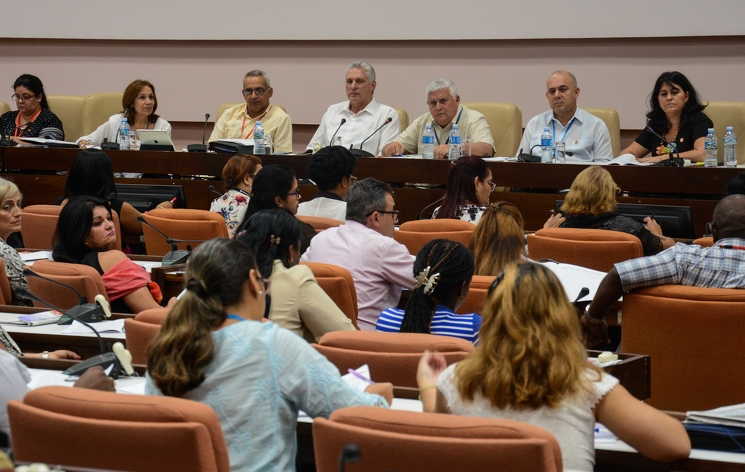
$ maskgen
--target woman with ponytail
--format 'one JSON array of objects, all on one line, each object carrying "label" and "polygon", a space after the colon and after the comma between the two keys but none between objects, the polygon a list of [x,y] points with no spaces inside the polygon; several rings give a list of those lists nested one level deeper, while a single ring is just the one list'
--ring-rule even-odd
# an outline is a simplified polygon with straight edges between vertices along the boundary
[{"label": "woman with ponytail", "polygon": [[[262,323],[268,281],[262,279],[253,255],[246,245],[236,240],[213,239],[198,246],[190,256],[185,275],[187,291],[171,310],[159,334],[150,346],[146,393],[152,395],[168,395],[202,402],[213,408],[220,420],[228,449],[231,471],[295,471],[297,414],[300,408],[312,417],[328,417],[335,409],[356,405],[388,406],[381,396],[355,391],[341,379],[338,369],[300,338],[273,323]],[[390,385],[372,384],[367,390],[391,391]]]},{"label": "woman with ponytail", "polygon": [[590,363],[582,341],[579,319],[559,280],[550,270],[537,263],[510,265],[491,285],[486,303],[480,344],[468,358],[448,367],[442,355],[426,352],[420,362],[417,378],[424,411],[499,418],[530,423],[544,428],[553,434],[560,444],[564,471],[592,471],[594,466],[594,426],[600,421],[621,439],[651,459],[665,462],[686,458],[690,450],[690,440],[679,421],[634,398],[615,378]]},{"label": "woman with ponytail", "polygon": [[269,312],[269,319],[310,342],[316,342],[324,334],[331,331],[356,330],[351,321],[317,283],[310,268],[305,265],[298,265],[302,234],[302,223],[283,209],[257,211],[248,221],[244,232],[238,236],[238,240],[244,242],[257,256],[257,264],[261,273],[269,276],[271,283],[271,308]]},{"label": "woman with ponytail", "polygon": [[479,314],[459,314],[453,313],[467,293],[474,270],[474,262],[470,251],[458,242],[441,239],[429,241],[418,253],[413,268],[417,283],[410,295],[405,310],[389,308],[380,313],[375,330],[387,332],[399,332],[424,333],[457,337],[474,343],[478,341],[481,318]]},{"label": "woman with ponytail", "polygon": [[475,274],[485,276],[495,276],[501,273],[510,264],[519,263],[525,260],[525,249],[524,222],[522,214],[516,206],[508,202],[502,201],[488,205],[474,231],[471,245],[475,261]]}]

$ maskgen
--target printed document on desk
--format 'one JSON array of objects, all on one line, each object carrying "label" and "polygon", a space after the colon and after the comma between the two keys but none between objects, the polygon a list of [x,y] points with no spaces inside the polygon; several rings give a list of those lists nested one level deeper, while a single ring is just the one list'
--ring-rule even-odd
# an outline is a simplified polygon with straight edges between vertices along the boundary
[{"label": "printed document on desk", "polygon": [[589,294],[577,301],[592,301],[599,285],[607,273],[571,264],[552,262],[538,262],[551,270],[559,279],[570,301],[575,301],[582,288],[585,287],[589,289]]},{"label": "printed document on desk", "polygon": [[[92,323],[88,323],[100,333],[124,333],[124,318],[102,321]],[[90,328],[77,321],[73,321],[71,325],[67,326],[63,331],[63,334],[70,334],[83,335],[91,333]]]}]

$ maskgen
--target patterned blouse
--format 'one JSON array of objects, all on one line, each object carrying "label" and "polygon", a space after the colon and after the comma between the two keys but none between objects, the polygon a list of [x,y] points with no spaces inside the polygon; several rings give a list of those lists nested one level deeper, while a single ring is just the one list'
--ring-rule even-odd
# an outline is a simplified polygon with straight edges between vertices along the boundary
[{"label": "patterned blouse", "polygon": [[242,190],[236,189],[230,189],[222,195],[214,200],[211,205],[210,211],[221,214],[225,221],[230,239],[234,236],[235,232],[242,221],[250,200],[250,194]]},{"label": "patterned blouse", "polygon": [[[55,114],[48,109],[42,109],[41,113],[33,122],[29,123],[20,135],[22,137],[34,137],[57,140],[64,140],[65,136],[62,122]],[[17,111],[10,111],[0,115],[0,130],[7,136],[14,136],[16,129],[16,118],[19,112]]]},{"label": "patterned blouse", "polygon": [[12,299],[11,303],[15,305],[22,305],[31,306],[33,301],[18,295],[18,289],[28,290],[28,284],[23,272],[24,268],[24,264],[18,252],[13,248],[7,244],[4,240],[0,239],[0,256],[3,260],[5,265],[5,269],[12,291]]}]

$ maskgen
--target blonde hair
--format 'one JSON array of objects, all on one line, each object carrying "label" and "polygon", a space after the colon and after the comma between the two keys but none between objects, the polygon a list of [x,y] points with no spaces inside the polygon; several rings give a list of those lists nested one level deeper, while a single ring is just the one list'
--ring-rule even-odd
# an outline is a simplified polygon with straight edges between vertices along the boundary
[{"label": "blonde hair", "polygon": [[17,185],[13,182],[4,178],[0,178],[0,203],[7,199],[9,197],[17,194],[22,195]]},{"label": "blonde hair", "polygon": [[616,211],[616,193],[620,190],[608,171],[599,166],[590,166],[576,176],[560,210],[565,214],[589,214],[596,215]]},{"label": "blonde hair", "polygon": [[507,265],[520,262],[524,254],[525,239],[524,234],[524,222],[522,214],[516,206],[508,202],[501,201],[489,205],[483,213],[473,234],[471,246],[475,261],[475,275],[497,275],[503,272]]},{"label": "blonde hair", "polygon": [[559,281],[551,271],[535,262],[509,266],[503,274],[495,280],[496,288],[488,295],[483,316],[484,321],[480,333],[480,343],[473,354],[456,366],[457,386],[463,398],[471,401],[478,392],[495,407],[501,409],[510,408],[519,410],[556,407],[567,397],[580,392],[589,392],[590,386],[586,371],[592,368],[599,375],[599,370],[588,363],[586,351],[582,342],[578,317]]}]

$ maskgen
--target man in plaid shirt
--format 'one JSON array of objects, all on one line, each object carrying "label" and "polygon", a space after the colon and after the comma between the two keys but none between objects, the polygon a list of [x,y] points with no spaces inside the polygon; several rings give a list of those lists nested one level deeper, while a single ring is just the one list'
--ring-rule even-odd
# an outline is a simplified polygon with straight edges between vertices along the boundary
[{"label": "man in plaid shirt", "polygon": [[610,305],[625,293],[638,288],[667,284],[689,285],[699,287],[728,288],[745,288],[745,195],[736,194],[724,198],[716,205],[713,216],[712,229],[714,245],[708,248],[679,243],[653,256],[638,258],[615,264],[614,268],[607,274],[599,286],[596,295],[581,320],[588,334],[588,346],[602,344],[607,338],[607,328],[603,317]]}]

